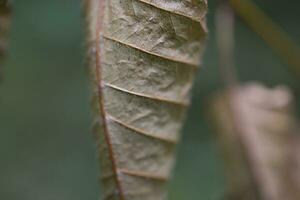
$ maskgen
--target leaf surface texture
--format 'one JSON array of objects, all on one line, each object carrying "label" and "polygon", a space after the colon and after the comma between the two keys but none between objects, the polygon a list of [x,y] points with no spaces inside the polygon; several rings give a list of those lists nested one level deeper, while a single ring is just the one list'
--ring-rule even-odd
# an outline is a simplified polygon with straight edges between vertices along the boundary
[{"label": "leaf surface texture", "polygon": [[190,92],[197,67],[200,63],[200,58],[204,48],[207,33],[205,23],[205,16],[207,9],[207,2],[203,0],[85,0],[88,35],[90,69],[94,85],[94,97],[93,104],[96,115],[95,119],[95,130],[98,141],[103,188],[103,200],[162,200],[167,198],[167,184],[170,178],[175,156],[175,149],[179,139],[179,134],[190,99]]}]

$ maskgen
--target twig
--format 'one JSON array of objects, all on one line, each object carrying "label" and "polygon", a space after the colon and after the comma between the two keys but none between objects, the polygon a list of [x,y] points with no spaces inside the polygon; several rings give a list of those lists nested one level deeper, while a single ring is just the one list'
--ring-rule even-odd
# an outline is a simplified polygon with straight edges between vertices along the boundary
[{"label": "twig", "polygon": [[[221,76],[226,87],[228,92],[228,105],[231,115],[233,122],[234,129],[242,152],[244,156],[249,171],[251,180],[250,181],[253,186],[254,190],[256,196],[261,196],[264,192],[260,191],[264,186],[264,182],[263,177],[259,168],[255,161],[256,160],[255,149],[254,151],[253,146],[249,141],[249,137],[252,137],[244,133],[244,128],[245,122],[243,118],[243,111],[240,103],[241,99],[239,98],[238,89],[238,85],[237,76],[235,71],[234,52],[234,13],[229,4],[227,0],[222,0],[219,6],[216,16],[216,27],[220,60],[220,68]],[[261,197],[259,198],[266,199]]]},{"label": "twig", "polygon": [[262,9],[257,6],[250,0],[228,0],[234,10],[246,23],[251,29],[255,32],[273,49],[276,54],[280,57],[290,66],[290,70],[300,77],[300,49],[278,25],[272,21],[272,19],[265,14]]},{"label": "twig", "polygon": [[224,83],[226,87],[230,88],[237,84],[237,77],[234,65],[235,65],[234,56],[234,14],[231,8],[228,4],[226,0],[224,1],[222,0],[219,5],[215,16],[216,30],[219,53],[221,66],[220,67],[220,76]]}]

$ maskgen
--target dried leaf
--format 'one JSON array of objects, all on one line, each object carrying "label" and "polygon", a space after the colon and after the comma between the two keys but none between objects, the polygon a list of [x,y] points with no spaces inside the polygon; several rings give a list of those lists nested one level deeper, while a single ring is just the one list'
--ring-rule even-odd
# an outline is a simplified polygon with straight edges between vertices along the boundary
[{"label": "dried leaf", "polygon": [[229,191],[231,199],[248,200],[258,199],[269,200],[283,200],[281,199],[294,200],[299,199],[299,193],[297,187],[293,182],[289,168],[292,161],[291,140],[295,137],[296,123],[295,118],[291,110],[291,106],[292,98],[290,93],[286,88],[280,87],[273,89],[268,89],[256,84],[251,84],[246,86],[235,89],[233,93],[219,94],[215,99],[213,105],[213,112],[218,128],[218,139],[225,162],[226,172],[228,180]]},{"label": "dried leaf", "polygon": [[96,134],[98,139],[103,187],[104,199],[125,200],[162,200],[167,198],[166,188],[174,161],[175,148],[179,138],[179,134],[189,101],[190,92],[196,69],[200,63],[200,56],[203,51],[206,35],[205,16],[207,9],[207,0],[90,0],[86,0],[86,11],[88,27],[90,63],[95,92],[94,104],[96,112]]},{"label": "dried leaf", "polygon": [[[11,11],[10,0],[0,0],[0,61],[2,64],[4,58],[7,46],[7,37],[10,25],[10,19]],[[0,70],[2,70],[1,68]]]}]

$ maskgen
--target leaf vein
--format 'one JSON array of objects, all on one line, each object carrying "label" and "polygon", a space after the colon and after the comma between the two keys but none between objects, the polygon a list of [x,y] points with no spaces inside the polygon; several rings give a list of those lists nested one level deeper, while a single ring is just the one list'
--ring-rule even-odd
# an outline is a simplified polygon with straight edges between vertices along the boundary
[{"label": "leaf vein", "polygon": [[203,18],[199,18],[199,19],[195,17],[193,17],[190,15],[184,14],[183,12],[179,12],[174,10],[169,9],[158,6],[152,3],[148,2],[144,0],[136,0],[139,1],[150,6],[154,7],[163,11],[168,12],[172,14],[175,14],[181,17],[183,17],[198,23],[201,23],[202,19]]},{"label": "leaf vein", "polygon": [[145,136],[161,141],[171,144],[177,144],[178,141],[173,139],[170,139],[165,137],[161,137],[151,134],[153,133],[148,133],[147,131],[134,127],[126,123],[121,121],[122,120],[117,119],[111,115],[107,113],[106,114],[107,121],[111,120],[112,121],[128,129],[132,130],[138,134]]},{"label": "leaf vein", "polygon": [[106,82],[103,82],[103,86],[106,87],[107,87],[123,92],[133,95],[141,97],[155,100],[165,102],[172,104],[176,104],[176,105],[185,107],[189,106],[189,102],[177,101],[170,99],[169,99],[162,97],[150,95],[148,94],[140,93],[128,90]]},{"label": "leaf vein", "polygon": [[[107,143],[108,149],[108,155],[110,158],[112,166],[112,169],[116,183],[116,188],[118,196],[119,194],[120,200],[125,200],[125,198],[122,187],[121,188],[121,183],[118,176],[116,163],[116,159],[112,148],[112,144],[110,136],[109,136],[107,124],[105,113],[104,102],[103,93],[101,85],[98,84],[98,97],[99,111],[100,111],[99,115],[102,122],[102,125],[105,139]],[[97,12],[97,17],[96,36],[96,67],[95,71],[96,77],[97,82],[100,83],[102,82],[102,77],[101,57],[100,38],[100,34],[102,31],[103,21],[104,1],[105,0],[99,0],[98,8]]]},{"label": "leaf vein", "polygon": [[133,171],[126,169],[118,169],[119,173],[125,174],[130,176],[142,178],[148,179],[152,179],[157,181],[161,181],[163,182],[168,181],[169,177],[155,174],[145,172]]},{"label": "leaf vein", "polygon": [[175,62],[181,63],[187,65],[188,65],[194,68],[198,68],[198,63],[191,62],[186,60],[181,60],[167,56],[152,52],[141,48],[131,44],[129,44],[123,41],[121,41],[112,37],[106,35],[102,35],[102,37],[108,40],[116,42],[132,48],[138,50],[147,54],[158,57],[162,59],[169,60]]}]

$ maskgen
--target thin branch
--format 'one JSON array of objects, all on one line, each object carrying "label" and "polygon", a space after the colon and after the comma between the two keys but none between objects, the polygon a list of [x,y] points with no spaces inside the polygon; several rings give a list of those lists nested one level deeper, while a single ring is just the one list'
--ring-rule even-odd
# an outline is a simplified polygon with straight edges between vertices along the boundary
[{"label": "thin branch", "polygon": [[228,104],[230,112],[232,116],[234,129],[240,144],[241,150],[243,154],[251,175],[250,177],[251,179],[250,181],[254,189],[257,196],[259,196],[264,193],[260,191],[263,186],[264,182],[263,177],[260,172],[259,166],[255,162],[256,158],[255,151],[253,147],[249,141],[249,136],[244,133],[244,128],[245,122],[243,118],[242,108],[240,104],[241,99],[239,98],[238,89],[238,85],[237,76],[235,71],[234,52],[234,15],[233,11],[229,5],[227,0],[222,0],[218,8],[216,16],[216,27],[220,60],[220,68],[221,76],[226,87],[228,92]]},{"label": "thin branch", "polygon": [[228,0],[234,10],[246,23],[251,29],[255,32],[273,49],[276,54],[280,57],[290,66],[290,70],[300,77],[300,49],[295,43],[277,24],[273,22],[271,18],[266,15],[263,11],[250,0]]},{"label": "thin branch", "polygon": [[234,14],[231,8],[228,4],[226,0],[222,0],[219,5],[215,16],[216,30],[218,46],[219,51],[220,63],[221,63],[220,68],[220,76],[226,86],[230,88],[236,85],[237,80],[236,69],[235,71],[234,50]]}]

